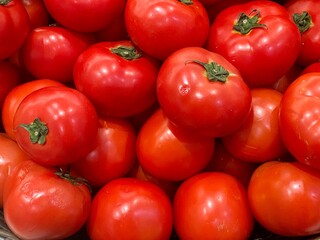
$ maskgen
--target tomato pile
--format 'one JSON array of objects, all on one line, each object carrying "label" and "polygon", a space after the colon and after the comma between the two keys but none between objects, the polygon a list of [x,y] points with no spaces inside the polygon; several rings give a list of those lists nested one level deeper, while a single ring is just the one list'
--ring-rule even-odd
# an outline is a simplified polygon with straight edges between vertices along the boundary
[{"label": "tomato pile", "polygon": [[320,0],[122,0],[68,1],[46,0],[0,0],[0,107],[1,112],[0,155],[0,205],[8,228],[20,239],[70,239],[79,233],[85,239],[99,240],[108,239],[254,239],[259,229],[279,237],[306,237],[320,234],[320,47]]}]

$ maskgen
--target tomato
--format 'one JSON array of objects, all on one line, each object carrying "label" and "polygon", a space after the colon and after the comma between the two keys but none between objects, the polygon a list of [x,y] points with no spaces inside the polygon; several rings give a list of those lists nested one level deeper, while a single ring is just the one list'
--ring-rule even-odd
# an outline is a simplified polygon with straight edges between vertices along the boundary
[{"label": "tomato", "polygon": [[177,51],[165,60],[160,69],[157,81],[157,95],[160,106],[163,110],[170,121],[179,126],[202,135],[213,137],[220,137],[228,134],[239,128],[248,116],[251,108],[251,95],[250,90],[243,80],[239,72],[233,65],[220,55],[198,47],[187,47]]},{"label": "tomato", "polygon": [[199,47],[205,44],[209,31],[209,20],[205,7],[197,0],[179,0],[181,1],[163,0],[158,1],[152,0],[127,0],[125,11],[125,22],[128,33],[132,41],[143,51],[152,56],[161,60],[165,59],[173,52],[184,47],[197,46]]},{"label": "tomato", "polygon": [[1,21],[0,36],[0,60],[7,58],[21,47],[27,36],[30,29],[30,25],[28,13],[22,4],[19,0],[4,0],[0,2],[0,17]]},{"label": "tomato", "polygon": [[93,35],[77,33],[61,27],[51,26],[44,26],[32,30],[24,43],[22,50],[22,61],[28,71],[37,78],[48,78],[62,82],[69,82],[73,80],[73,67],[76,60],[80,54],[92,44],[94,43]]},{"label": "tomato", "polygon": [[136,160],[136,153],[135,149],[136,139],[136,134],[133,127],[128,120],[124,119],[100,118],[99,121],[99,127],[96,142],[94,148],[83,158],[72,164],[72,169],[81,176],[88,180],[92,187],[101,187],[111,180],[116,178],[123,177],[131,170]]},{"label": "tomato", "polygon": [[200,137],[184,129],[177,128],[171,124],[161,109],[159,109],[146,121],[138,133],[137,142],[137,155],[139,163],[144,170],[153,176],[160,179],[170,181],[181,181],[201,171],[208,163],[211,158],[214,151],[214,139],[208,138]]},{"label": "tomato", "polygon": [[270,87],[280,92],[280,93],[284,93],[285,91],[292,82],[301,74],[303,69],[302,67],[295,64],[295,65],[291,67],[287,73],[279,79],[271,86]]},{"label": "tomato", "polygon": [[11,90],[6,96],[4,100],[2,111],[2,121],[5,132],[7,133],[10,138],[15,139],[15,131],[13,126],[14,118],[15,113],[22,100],[29,94],[34,91],[44,87],[53,86],[65,86],[61,83],[50,79],[37,79],[39,80],[35,80],[28,82],[20,84],[11,89]]},{"label": "tomato", "polygon": [[315,168],[320,169],[320,143],[317,136],[320,134],[320,124],[318,120],[320,117],[319,96],[320,98],[320,87],[319,83],[320,79],[320,73],[315,72],[301,75],[290,85],[284,94],[280,106],[280,129],[283,140],[289,152],[299,161]]},{"label": "tomato", "polygon": [[244,161],[255,162],[263,162],[273,160],[280,157],[285,154],[286,154],[287,150],[283,142],[279,125],[279,106],[282,98],[282,94],[274,89],[264,88],[255,88],[251,90],[252,98],[252,110],[250,115],[242,125],[240,128],[228,135],[222,138],[224,145],[232,155]]},{"label": "tomato", "polygon": [[81,54],[77,60],[74,67],[74,81],[76,88],[87,96],[95,106],[99,114],[103,116],[120,117],[128,117],[142,112],[152,106],[156,101],[156,81],[159,68],[159,62],[145,54],[138,49],[128,40],[123,41],[109,42],[103,42],[93,45]]},{"label": "tomato", "polygon": [[29,16],[30,24],[30,28],[31,30],[38,27],[45,26],[49,25],[49,21],[50,17],[48,12],[43,2],[43,0],[20,0],[21,4],[22,3],[26,10]]},{"label": "tomato", "polygon": [[299,74],[302,75],[307,73],[316,72],[320,72],[320,62],[315,62],[317,63],[313,63],[304,68],[302,72]]},{"label": "tomato", "polygon": [[300,33],[286,9],[281,5],[272,1],[251,1],[249,2],[230,6],[219,13],[212,23],[207,43],[207,49],[222,55],[234,65],[240,72],[245,82],[251,87],[260,87],[270,85],[274,83],[288,71],[292,67],[296,60],[300,51],[301,45],[301,38]]},{"label": "tomato", "polygon": [[80,32],[95,32],[103,29],[112,23],[112,21],[122,14],[124,10],[126,0],[94,0],[96,1],[81,0],[65,1],[62,3],[56,0],[43,0],[44,3],[50,15],[60,24],[69,29]]},{"label": "tomato", "polygon": [[289,0],[284,5],[287,10],[294,20],[301,33],[301,49],[299,55],[297,59],[297,63],[304,67],[316,62],[320,61],[320,48],[319,44],[320,32],[320,19],[319,15],[320,7],[320,2],[317,0]]},{"label": "tomato", "polygon": [[162,240],[169,239],[172,229],[172,207],[170,201],[165,193],[158,186],[147,181],[131,178],[118,178],[106,184],[95,196],[92,203],[91,213],[87,223],[87,232],[91,240],[112,239],[127,239],[134,240],[138,239],[153,240]]},{"label": "tomato", "polygon": [[320,199],[320,172],[299,162],[286,162],[273,161],[264,163],[257,168],[253,174],[248,187],[248,197],[251,208],[255,218],[263,227],[276,234],[293,237],[304,236],[320,233],[320,213],[319,209]]},{"label": "tomato", "polygon": [[85,223],[88,217],[91,206],[91,197],[89,189],[80,178],[70,176],[70,173],[58,171],[54,168],[44,167],[30,160],[18,164],[12,174],[8,176],[5,186],[4,193],[4,216],[9,229],[18,237],[22,239],[64,239],[76,233]]},{"label": "tomato", "polygon": [[20,163],[29,160],[29,158],[25,152],[21,150],[17,143],[10,138],[9,138],[7,134],[3,133],[0,133],[0,146],[1,144],[0,153],[0,208],[3,208],[3,197],[4,185],[8,175],[12,174],[14,167]]},{"label": "tomato", "polygon": [[178,189],[175,196],[173,205],[174,223],[174,227],[180,239],[248,239],[253,229],[254,221],[249,206],[245,188],[237,179],[230,175],[223,173],[213,172],[207,173],[200,173],[188,179],[181,184]]},{"label": "tomato", "polygon": [[89,100],[83,94],[76,90],[68,87],[53,86],[39,89],[31,93],[22,100],[15,114],[13,127],[16,131],[15,137],[17,142],[22,149],[27,152],[34,161],[41,164],[53,166],[70,164],[82,158],[91,151],[98,131],[98,118],[95,109]]}]

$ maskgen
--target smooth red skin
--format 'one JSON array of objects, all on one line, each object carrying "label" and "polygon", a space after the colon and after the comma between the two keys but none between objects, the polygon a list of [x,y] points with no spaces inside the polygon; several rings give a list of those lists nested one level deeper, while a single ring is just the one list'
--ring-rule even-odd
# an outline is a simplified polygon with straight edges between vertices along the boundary
[{"label": "smooth red skin", "polygon": [[312,22],[312,26],[305,32],[301,34],[301,49],[299,55],[297,59],[297,63],[305,67],[313,63],[320,61],[320,48],[319,44],[320,36],[320,18],[319,14],[320,8],[320,2],[316,0],[289,0],[284,5],[287,10],[292,17],[296,13],[301,13],[306,10],[311,16]]},{"label": "smooth red skin", "polygon": [[254,224],[254,220],[250,210],[245,188],[237,179],[230,175],[223,173],[213,172],[199,174],[192,177],[183,182],[178,189],[175,196],[173,205],[174,217],[174,227],[179,239],[202,239],[205,237],[208,239],[248,239],[253,229]]},{"label": "smooth red skin", "polygon": [[232,155],[244,161],[260,163],[276,159],[287,153],[287,150],[282,139],[279,123],[279,106],[282,98],[282,94],[274,89],[264,88],[256,88],[251,90],[252,98],[252,109],[251,113],[244,123],[242,124],[240,128],[228,135],[222,138],[224,145]]},{"label": "smooth red skin", "polygon": [[320,72],[320,62],[315,62],[317,63],[313,63],[304,68],[300,75],[302,75],[308,73],[316,72]]},{"label": "smooth red skin", "polygon": [[133,47],[132,41],[127,40],[122,41],[110,42],[103,42],[93,45],[81,54],[77,60],[74,67],[74,81],[76,88],[87,96],[95,106],[100,115],[110,117],[128,117],[142,112],[152,106],[156,101],[156,81],[159,68],[159,62],[143,53],[140,58],[133,60],[127,60],[116,54],[111,52],[111,49],[120,46]]},{"label": "smooth red skin", "polygon": [[160,240],[169,239],[172,231],[172,206],[169,199],[163,190],[156,185],[146,181],[132,178],[118,178],[106,184],[95,196],[92,203],[91,214],[87,222],[87,232],[91,240],[112,239],[128,239],[132,240],[145,239]]},{"label": "smooth red skin", "polygon": [[15,130],[13,126],[14,121],[14,117],[17,109],[24,98],[32,92],[39,89],[44,87],[55,86],[65,86],[61,83],[50,79],[38,79],[29,82],[23,83],[20,84],[11,89],[4,100],[2,111],[2,123],[5,131],[8,135],[8,136],[14,140],[15,138]]},{"label": "smooth red skin", "polygon": [[0,61],[7,58],[21,47],[25,40],[29,32],[30,28],[29,16],[26,10],[22,4],[19,0],[13,0],[6,5],[0,5],[0,20],[1,24],[0,35]]},{"label": "smooth red skin", "polygon": [[313,72],[315,73],[308,73],[300,76],[290,85],[284,94],[280,107],[280,113],[279,117],[281,134],[284,142],[289,152],[299,161],[315,168],[320,169],[320,143],[318,139],[320,132],[319,122],[320,114],[319,108],[320,90],[319,84],[320,78],[320,73]]},{"label": "smooth red skin", "polygon": [[174,127],[169,121],[160,108],[146,121],[138,133],[137,142],[137,155],[139,163],[144,170],[153,176],[160,179],[168,181],[181,181],[198,173],[203,170],[210,160],[214,152],[214,148],[215,144],[214,139],[201,137],[193,134],[187,130]]},{"label": "smooth red skin", "polygon": [[[194,132],[207,136],[214,137],[220,137],[228,134],[234,131],[242,124],[249,114],[251,107],[251,95],[250,90],[241,77],[239,72],[233,65],[220,55],[209,51],[203,48],[193,47],[180,49],[166,59],[159,71],[157,83],[157,93],[159,104],[169,119],[178,126],[189,129]],[[224,67],[230,74],[225,83],[217,82],[212,82],[207,79],[205,69],[199,64],[191,62],[197,60],[206,63],[213,61]]]},{"label": "smooth red skin", "polygon": [[[13,127],[16,131],[15,138],[20,147],[37,163],[50,166],[56,166],[70,164],[84,157],[92,149],[98,130],[98,117],[94,107],[88,99],[78,91],[69,87],[53,86],[39,89],[31,93],[22,100],[15,114]],[[39,118],[42,122],[46,123],[48,130],[48,134],[44,145],[38,144],[34,144],[30,141],[28,131],[21,127],[20,124],[29,124],[33,122],[35,118]]]},{"label": "smooth red skin", "polygon": [[132,41],[141,49],[148,54],[163,61],[173,52],[184,47],[195,46],[203,46],[205,43],[208,36],[210,24],[206,10],[202,4],[197,0],[193,0],[193,4],[187,5],[180,1],[164,0],[157,1],[143,0],[128,0],[125,9],[125,22],[128,33]]},{"label": "smooth red skin", "polygon": [[136,152],[135,148],[136,140],[136,133],[132,125],[125,119],[100,118],[99,123],[99,127],[97,137],[94,148],[83,158],[78,160],[72,165],[72,169],[79,175],[88,180],[91,186],[97,188],[101,187],[113,179],[123,177],[131,170],[136,160]]},{"label": "smooth red skin", "polygon": [[[251,2],[231,6],[220,12],[213,22],[211,26],[206,48],[220,54],[228,60],[240,71],[243,78],[250,87],[258,87],[267,86],[273,84],[291,68],[297,59],[301,46],[301,39],[299,30],[284,7],[272,1],[249,1]],[[263,28],[257,28],[244,35],[232,30],[235,23],[238,20],[240,13],[250,14],[254,8],[261,12],[261,19],[259,23],[267,25],[267,29]]]},{"label": "smooth red skin", "polygon": [[49,23],[49,18],[50,20],[49,14],[43,2],[43,0],[20,0],[20,1],[26,9],[29,16],[30,24],[30,28],[31,30],[35,28],[43,26],[47,26]]},{"label": "smooth red skin", "polygon": [[46,7],[51,16],[59,23],[69,29],[80,32],[95,32],[103,29],[112,23],[112,21],[118,17],[123,13],[126,1],[127,0],[99,0],[95,1],[81,0],[82,1],[74,0],[66,1],[62,3],[56,0],[43,0]]},{"label": "smooth red skin", "polygon": [[320,213],[319,209],[320,193],[320,174],[318,170],[309,167],[299,162],[286,162],[272,161],[263,164],[256,169],[249,184],[248,193],[248,197],[252,213],[257,221],[265,228],[276,234],[284,236],[300,237],[315,234],[320,232]]},{"label": "smooth red skin", "polygon": [[29,160],[29,158],[25,152],[21,150],[21,149],[17,144],[16,142],[11,139],[8,135],[4,133],[0,133],[0,146],[1,144],[0,153],[0,208],[3,208],[3,194],[5,182],[8,176],[8,175],[12,174],[14,167],[20,163],[24,161]]},{"label": "smooth red skin", "polygon": [[78,33],[65,28],[54,26],[45,26],[43,27],[39,27],[31,31],[26,39],[22,49],[22,57],[23,63],[27,70],[36,78],[48,78],[65,83],[73,81],[73,67],[78,57],[81,53],[95,42],[93,35]]},{"label": "smooth red skin", "polygon": [[6,180],[4,192],[4,215],[9,229],[18,237],[22,239],[32,239],[36,240],[47,239],[64,239],[78,232],[88,218],[91,206],[91,196],[88,187],[84,185],[76,185],[59,177],[55,173],[56,169],[43,167],[30,160],[18,164],[12,173]]}]

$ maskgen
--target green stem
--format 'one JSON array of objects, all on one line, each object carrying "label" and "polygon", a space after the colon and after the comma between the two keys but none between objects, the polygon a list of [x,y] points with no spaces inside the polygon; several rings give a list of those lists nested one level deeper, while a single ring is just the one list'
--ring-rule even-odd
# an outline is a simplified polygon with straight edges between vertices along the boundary
[{"label": "green stem", "polygon": [[259,23],[260,19],[260,13],[258,10],[254,10],[248,15],[244,14],[246,13],[241,13],[239,16],[239,17],[233,28],[236,31],[244,35],[250,32],[252,29],[257,28],[266,28],[268,27],[264,24],[261,24]]},{"label": "green stem", "polygon": [[31,142],[34,144],[36,143],[41,145],[45,144],[46,140],[46,137],[48,133],[48,128],[44,122],[41,122],[39,118],[36,118],[32,123],[28,124],[20,124],[20,126],[29,132],[29,137]]},{"label": "green stem", "polygon": [[12,1],[13,0],[0,0],[0,5],[6,5]]},{"label": "green stem", "polygon": [[312,23],[311,15],[308,12],[304,11],[303,12],[299,14],[297,13],[293,14],[293,20],[298,28],[300,32],[300,33],[304,33],[306,31],[311,27]]},{"label": "green stem", "polygon": [[193,0],[179,0],[180,2],[186,5],[192,5],[193,4]]},{"label": "green stem", "polygon": [[63,179],[70,182],[72,184],[76,186],[79,186],[84,185],[88,187],[91,193],[92,189],[92,188],[89,183],[85,178],[74,176],[70,174],[70,170],[68,170],[64,171],[62,168],[58,168],[55,174],[62,179]]},{"label": "green stem", "polygon": [[140,58],[143,55],[139,52],[138,52],[136,48],[129,46],[131,47],[125,46],[117,46],[119,47],[112,48],[110,49],[112,53],[116,54],[121,57],[127,60],[132,60]]}]

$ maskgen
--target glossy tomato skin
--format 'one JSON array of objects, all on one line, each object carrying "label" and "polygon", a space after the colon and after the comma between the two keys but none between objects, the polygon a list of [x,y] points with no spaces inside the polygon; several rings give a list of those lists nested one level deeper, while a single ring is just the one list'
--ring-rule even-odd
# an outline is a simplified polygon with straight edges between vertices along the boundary
[{"label": "glossy tomato skin", "polygon": [[[208,49],[222,55],[236,67],[237,67],[245,81],[251,87],[260,87],[270,85],[274,83],[288,71],[292,67],[296,60],[300,51],[301,45],[301,39],[300,32],[285,8],[276,2],[270,1],[251,1],[246,3],[231,6],[225,9],[217,15],[211,26],[207,44]],[[245,14],[245,16],[252,18],[257,18],[257,24],[265,24],[242,34],[234,29],[235,23],[242,22],[239,14]]]},{"label": "glossy tomato skin", "polygon": [[320,73],[310,73],[304,74],[297,78],[288,88],[284,94],[280,106],[280,129],[283,140],[289,152],[299,161],[315,168],[320,169],[320,144],[318,138],[320,129],[318,120],[320,116],[319,105],[320,87],[319,83],[320,79]]},{"label": "glossy tomato skin", "polygon": [[3,3],[0,4],[0,17],[1,21],[0,38],[0,61],[7,58],[21,47],[26,38],[28,34],[30,29],[30,25],[29,18],[28,14],[22,3],[18,0],[2,1]]},{"label": "glossy tomato skin", "polygon": [[237,179],[230,175],[224,173],[214,172],[203,173],[198,174],[188,179],[181,184],[178,189],[175,196],[173,205],[174,219],[174,227],[178,235],[179,239],[203,239],[204,237],[208,239],[248,239],[253,229],[254,221],[249,206],[245,188]]},{"label": "glossy tomato skin", "polygon": [[206,10],[202,4],[197,0],[192,0],[190,4],[181,1],[163,0],[159,1],[151,0],[128,0],[125,9],[125,22],[128,33],[132,41],[141,49],[148,54],[161,60],[166,59],[170,54],[179,49],[184,47],[195,46],[199,47],[204,45],[208,35],[210,22]]},{"label": "glossy tomato skin", "polygon": [[46,26],[50,23],[49,22],[50,17],[48,12],[43,2],[43,0],[18,0],[22,3],[26,10],[29,16],[30,24],[30,30],[31,30],[37,27]]},{"label": "glossy tomato skin", "polygon": [[76,60],[80,54],[92,44],[96,41],[92,35],[77,33],[62,27],[54,26],[43,26],[32,30],[27,37],[22,49],[22,61],[28,71],[37,78],[48,78],[62,82],[69,82],[73,80],[73,67]]},{"label": "glossy tomato skin", "polygon": [[[22,239],[64,239],[76,233],[85,223],[88,217],[91,206],[91,197],[90,192],[87,186],[83,184],[74,184],[67,180],[56,175],[56,169],[44,167],[30,160],[18,164],[12,173],[6,180],[4,194],[4,215],[9,229],[17,236]],[[27,215],[27,219],[23,218]]]},{"label": "glossy tomato skin", "polygon": [[[178,126],[185,128],[205,136],[216,137],[220,137],[228,134],[232,132],[240,126],[248,116],[251,108],[251,96],[250,89],[243,80],[239,72],[233,65],[220,55],[198,47],[187,47],[177,51],[165,60],[160,69],[157,81],[157,93],[159,104],[170,121]],[[209,75],[218,70],[206,71],[205,67],[195,61],[199,61],[211,66],[216,65],[216,68],[222,67],[226,72],[225,81],[221,81],[216,79],[209,80]]]},{"label": "glossy tomato skin", "polygon": [[287,162],[271,161],[262,164],[254,172],[249,184],[248,191],[248,197],[251,208],[256,220],[265,228],[274,233],[284,236],[298,237],[312,235],[320,232],[320,213],[319,208],[320,190],[320,175],[319,171],[296,161],[292,162]]},{"label": "glossy tomato skin", "polygon": [[169,199],[165,193],[156,185],[146,181],[132,178],[118,178],[106,184],[95,196],[92,202],[92,207],[90,216],[87,223],[87,232],[91,240],[110,239],[129,239],[134,240],[138,239],[153,240],[163,240],[170,239],[172,228],[172,206]]},{"label": "glossy tomato skin", "polygon": [[[23,99],[16,112],[14,118],[14,128],[16,131],[16,140],[22,149],[27,152],[34,161],[41,164],[53,166],[70,164],[85,156],[92,149],[98,130],[98,118],[95,109],[89,100],[83,94],[76,90],[68,87],[53,86],[39,89],[31,93]],[[33,143],[30,138],[36,131],[38,137]],[[35,124],[40,126],[31,131]]]},{"label": "glossy tomato skin", "polygon": [[[156,101],[156,81],[159,68],[159,62],[153,58],[145,54],[138,49],[128,40],[123,41],[107,42],[103,42],[95,44],[90,47],[80,55],[75,64],[73,75],[76,88],[87,96],[95,106],[100,115],[110,117],[128,117],[142,112],[152,106]],[[133,56],[126,54],[131,51]]]},{"label": "glossy tomato skin", "polygon": [[210,160],[214,152],[214,139],[210,138],[200,137],[184,129],[180,129],[172,125],[164,113],[162,109],[159,109],[146,121],[138,133],[137,142],[137,157],[140,164],[143,169],[150,174],[160,179],[170,181],[182,181],[204,169]]}]

